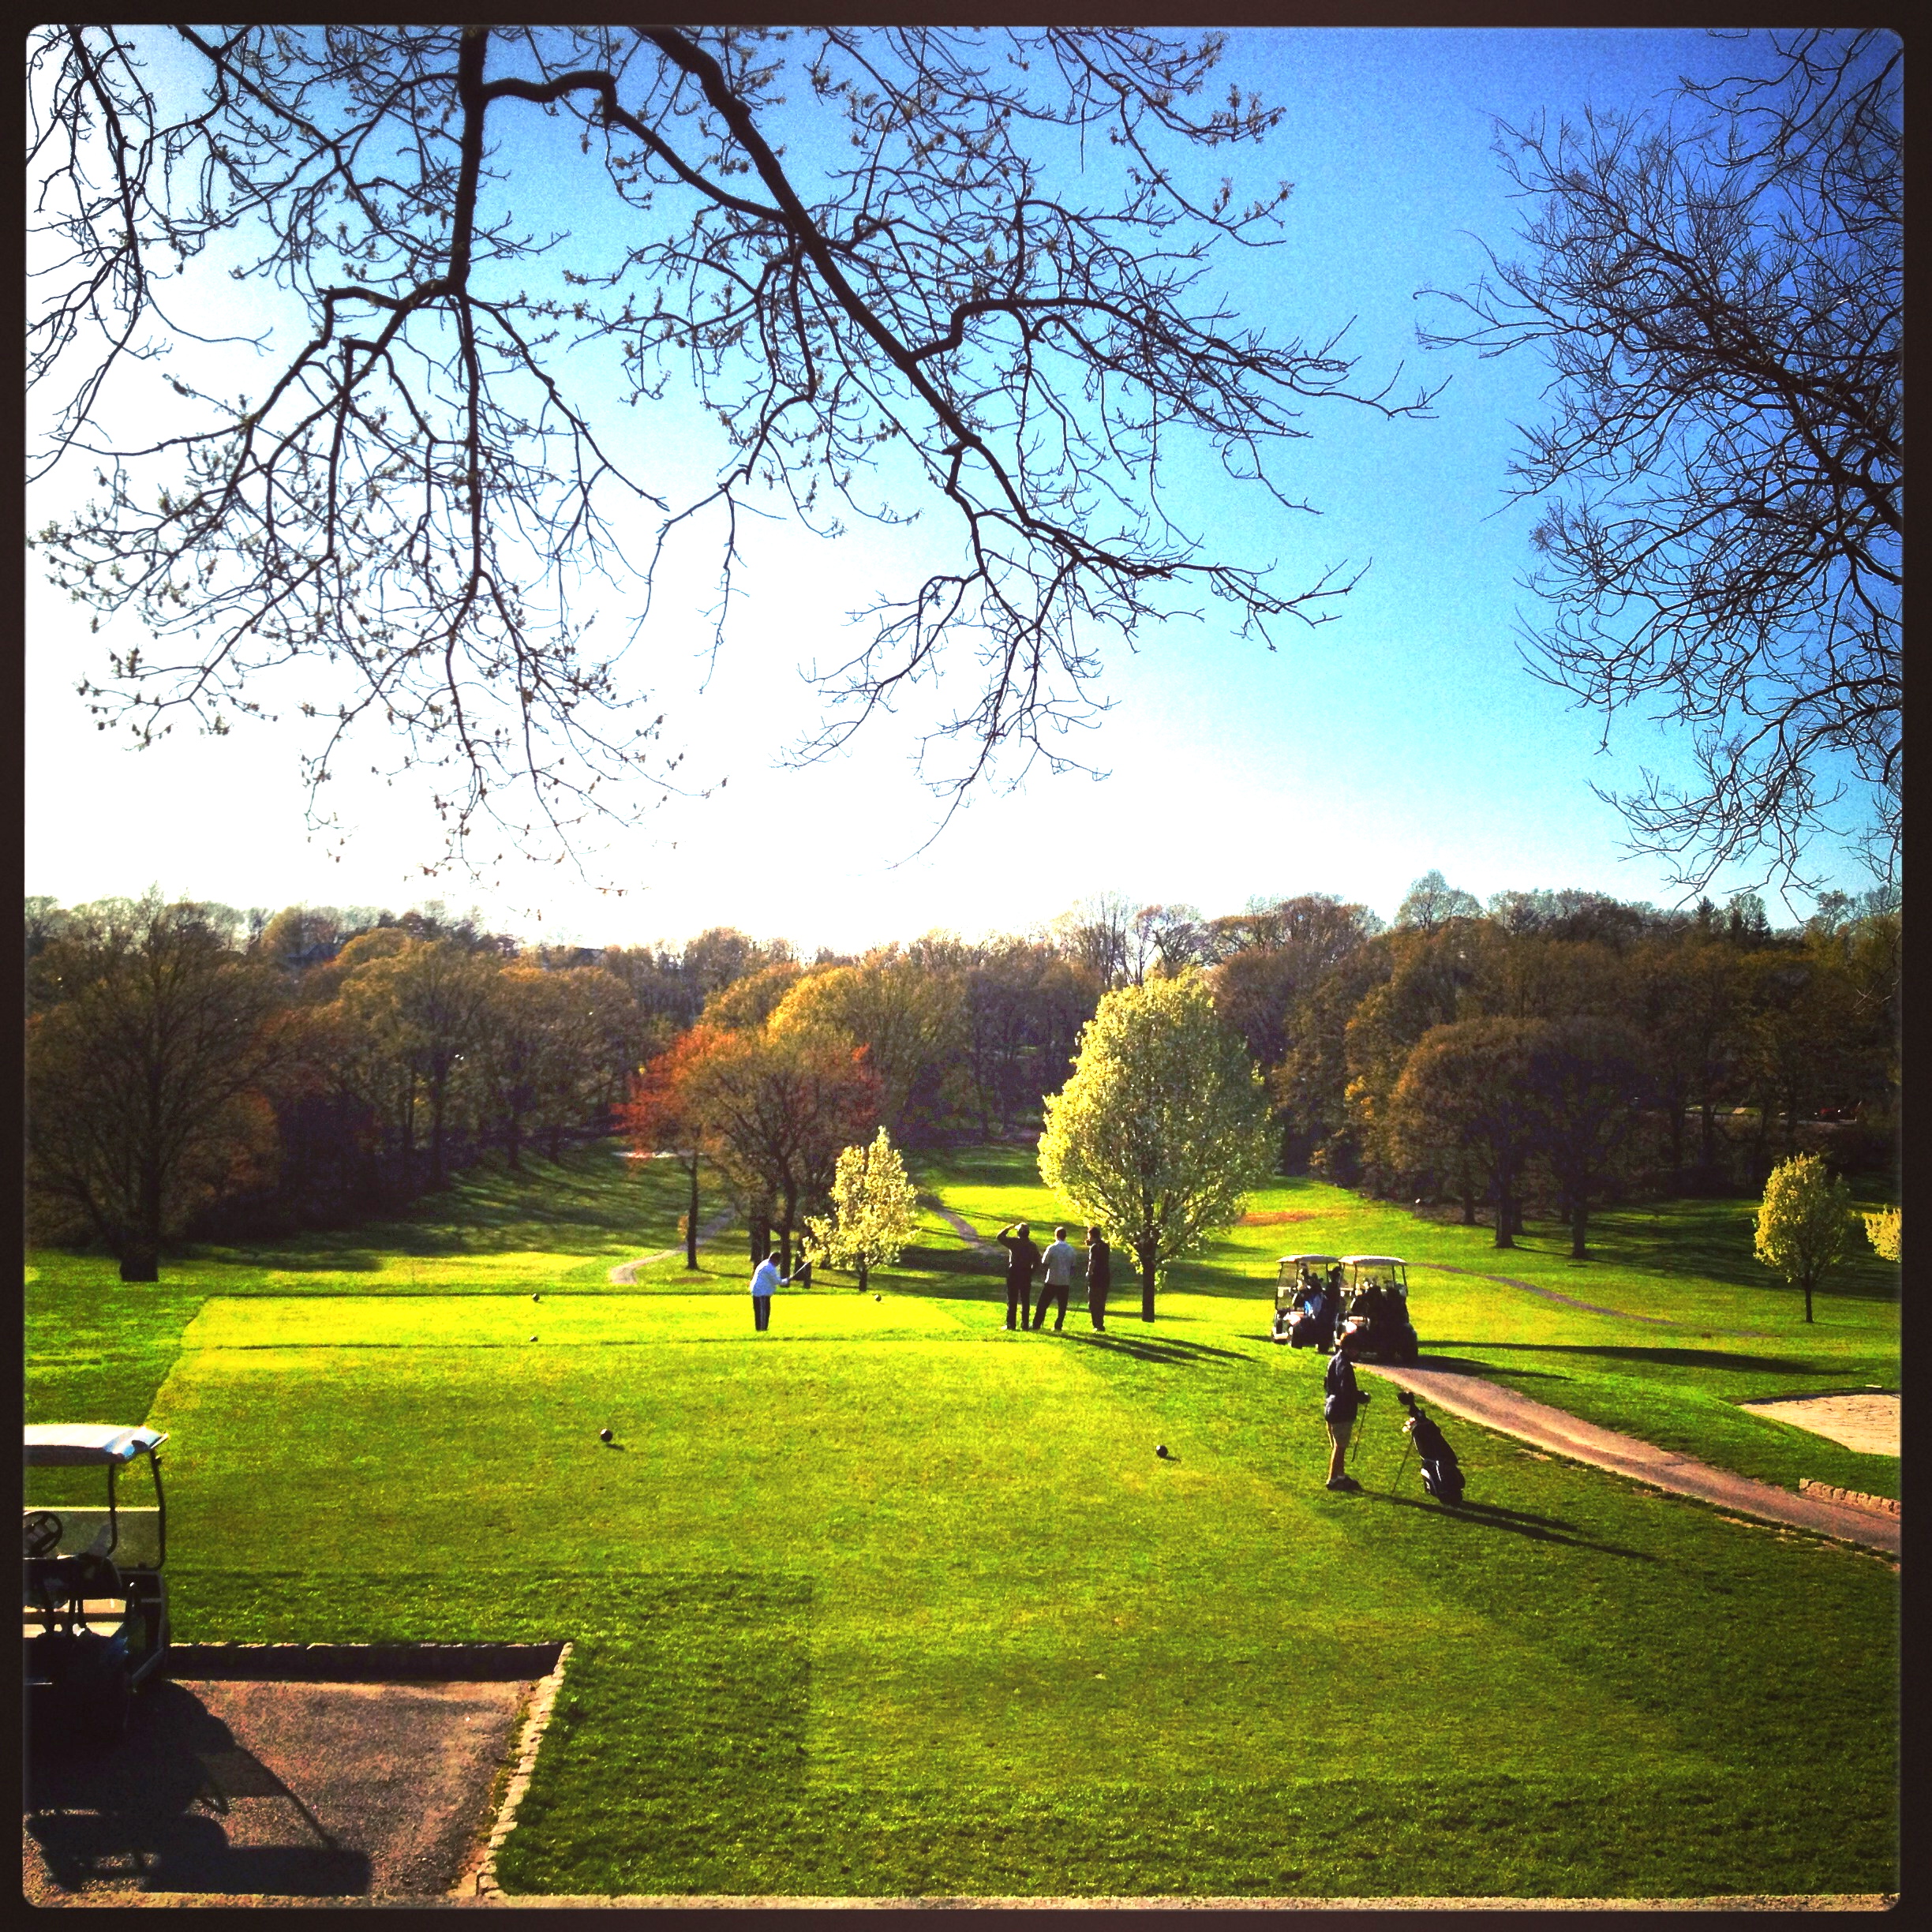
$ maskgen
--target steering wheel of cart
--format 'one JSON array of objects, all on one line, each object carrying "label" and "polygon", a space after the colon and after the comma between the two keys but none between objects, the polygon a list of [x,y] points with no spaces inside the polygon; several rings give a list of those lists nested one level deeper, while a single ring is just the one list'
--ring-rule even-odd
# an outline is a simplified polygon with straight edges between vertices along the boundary
[{"label": "steering wheel of cart", "polygon": [[64,1531],[62,1516],[51,1511],[39,1510],[29,1512],[23,1518],[23,1541],[24,1558],[36,1560],[49,1556],[57,1549]]}]

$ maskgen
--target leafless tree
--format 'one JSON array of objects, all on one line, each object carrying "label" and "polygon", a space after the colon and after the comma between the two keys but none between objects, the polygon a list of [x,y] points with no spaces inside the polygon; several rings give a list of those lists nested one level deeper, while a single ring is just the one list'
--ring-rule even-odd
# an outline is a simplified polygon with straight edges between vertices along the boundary
[{"label": "leafless tree", "polygon": [[1529,429],[1513,471],[1519,496],[1544,500],[1533,541],[1543,561],[1528,582],[1552,607],[1548,624],[1526,633],[1533,664],[1606,716],[1650,700],[1692,732],[1701,779],[1686,790],[1646,773],[1642,789],[1619,799],[1637,849],[1672,856],[1680,882],[1700,889],[1733,860],[1804,885],[1807,842],[1849,792],[1869,857],[1888,873],[1896,858],[1900,797],[1902,441],[1902,47],[1889,32],[1815,31],[1750,38],[1745,72],[1683,88],[1668,118],[1591,112],[1580,125],[1499,126],[1496,152],[1534,212],[1521,234],[1528,251],[1450,300],[1463,319],[1424,340],[1476,345],[1486,356],[1537,344],[1553,369],[1548,420]]},{"label": "leafless tree", "polygon": [[[1210,103],[1219,39],[1133,30],[189,26],[148,29],[44,26],[31,40],[32,376],[47,403],[35,475],[72,456],[93,462],[99,494],[38,534],[53,578],[100,614],[132,613],[150,637],[83,687],[103,723],[125,718],[145,742],[182,714],[215,732],[273,702],[268,673],[294,665],[296,701],[317,732],[306,762],[313,802],[361,725],[433,773],[454,852],[485,822],[549,850],[590,811],[630,812],[642,773],[674,783],[613,650],[586,636],[591,586],[629,593],[640,631],[669,547],[707,520],[722,552],[715,620],[721,635],[741,567],[743,519],[774,508],[828,534],[848,515],[897,524],[929,506],[951,515],[957,559],[863,610],[857,651],[817,676],[826,708],[794,752],[819,756],[948,660],[977,659],[962,702],[921,745],[921,770],[942,799],[1068,754],[1065,733],[1095,713],[1103,639],[1217,599],[1250,635],[1287,616],[1320,623],[1355,580],[1340,564],[1279,588],[1271,564],[1231,560],[1168,497],[1174,459],[1204,448],[1285,508],[1302,508],[1278,473],[1310,400],[1346,398],[1391,416],[1427,407],[1356,386],[1336,342],[1272,341],[1219,306],[1206,279],[1223,245],[1271,243],[1288,191],[1194,190],[1192,155],[1257,142],[1279,114],[1237,90]],[[256,339],[260,384],[206,375],[253,298],[298,318]],[[631,458],[599,382],[620,401],[667,406],[656,472]],[[717,463],[684,490],[681,472],[697,427],[717,436]],[[1089,184],[1092,207],[1055,191],[1069,177]],[[206,294],[223,268],[235,283],[229,305]]]}]

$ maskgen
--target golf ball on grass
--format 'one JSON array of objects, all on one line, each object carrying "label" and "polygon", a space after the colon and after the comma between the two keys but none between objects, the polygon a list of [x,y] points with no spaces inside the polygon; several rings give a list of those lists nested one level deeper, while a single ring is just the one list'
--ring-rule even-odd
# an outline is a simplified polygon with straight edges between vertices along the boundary
[{"label": "golf ball on grass", "polygon": [[1158,1458],[1165,1458],[1170,1455],[1167,1446],[1163,1443],[1156,1445],[1155,1453]]},{"label": "golf ball on grass", "polygon": [[604,1443],[609,1443],[612,1440],[612,1431],[606,1426],[599,1431],[599,1440]]}]

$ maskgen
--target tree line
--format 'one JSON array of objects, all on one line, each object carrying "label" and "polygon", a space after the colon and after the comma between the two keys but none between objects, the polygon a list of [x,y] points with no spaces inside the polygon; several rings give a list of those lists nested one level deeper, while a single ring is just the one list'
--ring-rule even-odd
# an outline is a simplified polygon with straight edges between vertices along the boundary
[{"label": "tree line", "polygon": [[1775,931],[1754,895],[1670,912],[1587,892],[1503,892],[1483,904],[1431,872],[1411,889],[1392,923],[1331,895],[1256,898],[1231,915],[1097,894],[1041,930],[969,942],[945,933],[807,962],[788,942],[714,927],[677,946],[529,947],[434,904],[406,912],[294,906],[271,914],[148,896],[66,909],[47,897],[27,900],[30,1218],[37,1238],[103,1246],[130,1279],[153,1279],[163,1245],[182,1234],[328,1222],[395,1207],[488,1152],[517,1168],[533,1147],[554,1158],[568,1140],[614,1132],[713,1164],[750,1222],[754,1251],[791,1242],[830,1196],[840,1152],[885,1127],[900,1144],[1037,1136],[1046,1098],[1064,1088],[1103,994],[1198,970],[1222,1026],[1267,1080],[1279,1164],[1388,1196],[1420,1194],[1492,1219],[1506,1245],[1532,1210],[1560,1209],[1581,1248],[1591,1204],[1623,1192],[1758,1188],[1777,1155],[1826,1142],[1839,1165],[1889,1161],[1896,1103],[1900,915],[1896,893],[1826,896],[1805,926]]}]

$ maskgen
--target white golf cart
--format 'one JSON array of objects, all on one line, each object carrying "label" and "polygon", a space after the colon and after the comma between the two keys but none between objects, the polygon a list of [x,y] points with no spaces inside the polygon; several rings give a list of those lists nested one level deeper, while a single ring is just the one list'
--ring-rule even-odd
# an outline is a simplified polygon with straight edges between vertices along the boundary
[{"label": "white golf cart", "polygon": [[[159,1668],[169,1645],[169,1621],[163,1568],[166,1552],[165,1506],[157,1454],[166,1434],[145,1427],[80,1424],[26,1425],[23,1434],[26,1489],[23,1524],[24,1682],[30,1704],[58,1705],[76,1729],[96,1738],[115,1737],[125,1728],[132,1691]],[[119,1493],[121,1473],[144,1458],[154,1500],[128,1505]],[[104,1485],[104,1506],[74,1500]]]},{"label": "white golf cart", "polygon": [[1342,1268],[1341,1257],[1327,1254],[1301,1253],[1283,1256],[1278,1260],[1272,1341],[1294,1347],[1314,1346],[1324,1353],[1332,1346],[1339,1297],[1331,1282],[1331,1271]]},{"label": "white golf cart", "polygon": [[1409,1316],[1406,1262],[1398,1256],[1363,1254],[1342,1257],[1344,1279],[1342,1311],[1336,1335],[1354,1333],[1361,1354],[1398,1364],[1414,1364],[1419,1351],[1419,1339]]}]

